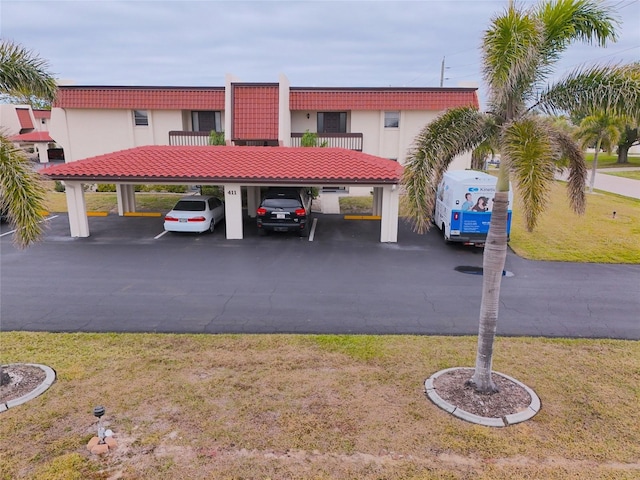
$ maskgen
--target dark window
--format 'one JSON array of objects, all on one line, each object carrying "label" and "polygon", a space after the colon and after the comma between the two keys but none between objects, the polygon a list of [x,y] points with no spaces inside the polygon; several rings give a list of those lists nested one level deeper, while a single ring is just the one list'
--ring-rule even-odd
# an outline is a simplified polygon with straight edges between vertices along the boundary
[{"label": "dark window", "polygon": [[300,207],[301,203],[299,199],[287,198],[267,198],[262,201],[262,206],[266,207],[277,208],[293,208]]},{"label": "dark window", "polygon": [[183,201],[179,201],[173,209],[173,210],[184,211],[206,211],[206,205],[204,201],[199,201],[185,200]]},{"label": "dark window", "polygon": [[384,120],[384,127],[387,128],[399,128],[400,112],[396,111],[392,111],[394,112],[385,112],[384,115],[385,115]]},{"label": "dark window", "polygon": [[317,129],[318,133],[346,133],[347,131],[346,125],[347,121],[347,112],[318,112],[317,117]]},{"label": "dark window", "polygon": [[149,125],[148,120],[148,112],[145,110],[134,110],[134,122],[136,126],[147,126]]},{"label": "dark window", "polygon": [[221,119],[221,111],[192,111],[192,119],[193,131],[208,132],[212,131],[221,132],[223,131]]}]

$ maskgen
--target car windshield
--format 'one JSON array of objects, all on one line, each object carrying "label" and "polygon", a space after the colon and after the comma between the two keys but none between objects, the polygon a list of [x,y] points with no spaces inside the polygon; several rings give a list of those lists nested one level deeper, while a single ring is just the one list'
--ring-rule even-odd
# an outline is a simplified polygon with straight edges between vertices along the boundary
[{"label": "car windshield", "polygon": [[262,205],[263,207],[280,208],[296,208],[301,206],[300,201],[296,199],[290,198],[268,198],[263,200]]},{"label": "car windshield", "polygon": [[196,200],[180,200],[175,206],[172,210],[183,211],[204,211],[206,205],[204,201]]}]

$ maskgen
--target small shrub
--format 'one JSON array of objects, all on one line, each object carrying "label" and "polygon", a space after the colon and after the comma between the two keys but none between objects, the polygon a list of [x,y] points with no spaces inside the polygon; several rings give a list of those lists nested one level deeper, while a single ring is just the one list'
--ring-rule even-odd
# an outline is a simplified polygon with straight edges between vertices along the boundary
[{"label": "small shrub", "polygon": [[96,191],[99,192],[107,192],[112,193],[116,191],[116,187],[115,184],[98,184]]},{"label": "small shrub", "polygon": [[65,192],[65,185],[60,181],[56,180],[55,182],[54,191],[62,193],[63,192]]}]

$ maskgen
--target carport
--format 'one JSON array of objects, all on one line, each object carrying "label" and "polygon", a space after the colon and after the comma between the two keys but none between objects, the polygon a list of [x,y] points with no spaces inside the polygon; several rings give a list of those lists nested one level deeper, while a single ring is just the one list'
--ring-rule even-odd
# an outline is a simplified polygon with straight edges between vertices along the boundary
[{"label": "carport", "polygon": [[260,188],[272,186],[357,186],[373,188],[373,214],[381,217],[380,242],[397,242],[399,198],[399,185],[402,168],[397,162],[356,151],[336,148],[245,147],[230,146],[146,146],[115,152],[43,169],[41,173],[51,179],[65,182],[71,237],[86,237],[90,236],[84,193],[84,184],[103,183],[116,183],[118,211],[121,216],[135,211],[134,184],[163,184],[220,185],[224,188],[226,239],[243,239],[242,202],[241,190],[246,189],[248,214],[253,217],[260,201]]}]

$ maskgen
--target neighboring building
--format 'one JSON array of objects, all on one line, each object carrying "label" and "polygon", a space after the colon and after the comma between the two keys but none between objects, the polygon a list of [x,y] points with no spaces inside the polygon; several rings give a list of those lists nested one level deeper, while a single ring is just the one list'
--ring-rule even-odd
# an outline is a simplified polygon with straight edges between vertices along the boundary
[{"label": "neighboring building", "polygon": [[51,151],[55,154],[58,153],[55,142],[49,135],[49,124],[51,117],[51,111],[47,110],[35,110],[29,105],[0,104],[0,127],[9,138],[19,146],[25,150],[29,157],[42,163],[48,163]]}]

